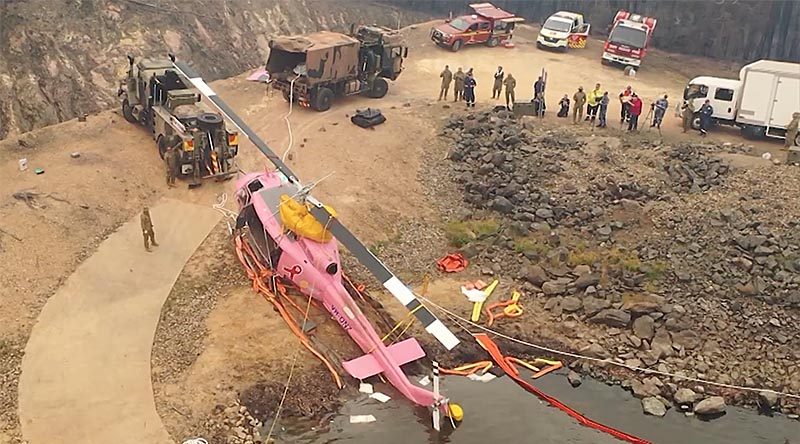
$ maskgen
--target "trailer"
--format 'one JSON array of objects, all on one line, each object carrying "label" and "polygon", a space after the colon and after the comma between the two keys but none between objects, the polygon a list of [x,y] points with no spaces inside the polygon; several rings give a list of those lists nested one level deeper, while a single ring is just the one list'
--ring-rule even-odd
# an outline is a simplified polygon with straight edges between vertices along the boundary
[{"label": "trailer", "polygon": [[[768,60],[759,60],[741,68],[738,79],[729,79],[706,76],[695,77],[686,85],[684,92],[684,101],[690,101],[697,112],[707,99],[715,111],[712,116],[713,123],[739,127],[745,136],[753,138],[768,137],[785,139],[786,129],[794,112],[800,112],[800,64]],[[697,114],[692,123],[692,128],[699,129],[699,117]],[[800,144],[800,140],[796,140],[794,144]]]}]

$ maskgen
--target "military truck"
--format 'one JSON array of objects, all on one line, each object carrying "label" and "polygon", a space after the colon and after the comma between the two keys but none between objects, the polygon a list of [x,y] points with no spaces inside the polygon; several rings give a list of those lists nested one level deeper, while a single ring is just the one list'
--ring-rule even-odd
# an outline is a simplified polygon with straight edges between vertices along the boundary
[{"label": "military truck", "polygon": [[383,98],[389,89],[387,79],[396,80],[403,70],[403,59],[407,57],[408,50],[400,34],[387,28],[372,26],[362,26],[355,30],[352,26],[350,35],[325,31],[298,36],[279,37],[270,41],[270,54],[265,68],[272,78],[273,88],[281,91],[285,99],[318,111],[328,111],[336,97],[360,94],[375,98]]},{"label": "military truck", "polygon": [[201,100],[201,96],[197,90],[188,87],[176,72],[171,59],[141,59],[134,65],[134,57],[128,56],[129,70],[118,92],[121,102],[123,116],[129,122],[139,124],[150,130],[158,146],[159,154],[163,159],[168,147],[175,147],[177,171],[179,177],[191,178],[190,187],[199,186],[202,178],[228,179],[237,172],[234,159],[238,152],[238,132],[227,129],[225,120],[220,114],[207,111]]}]

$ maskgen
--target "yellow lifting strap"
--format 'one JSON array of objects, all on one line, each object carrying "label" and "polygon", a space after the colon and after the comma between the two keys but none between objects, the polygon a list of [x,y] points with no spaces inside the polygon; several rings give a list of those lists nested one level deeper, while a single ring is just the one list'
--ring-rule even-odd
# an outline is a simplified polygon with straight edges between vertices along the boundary
[{"label": "yellow lifting strap", "polygon": [[[322,243],[329,242],[332,238],[332,234],[310,213],[308,204],[304,204],[297,201],[286,194],[280,196],[280,201],[279,210],[281,221],[285,228],[293,232],[298,236],[306,238]],[[335,217],[337,215],[332,208],[325,206],[326,210]]]}]

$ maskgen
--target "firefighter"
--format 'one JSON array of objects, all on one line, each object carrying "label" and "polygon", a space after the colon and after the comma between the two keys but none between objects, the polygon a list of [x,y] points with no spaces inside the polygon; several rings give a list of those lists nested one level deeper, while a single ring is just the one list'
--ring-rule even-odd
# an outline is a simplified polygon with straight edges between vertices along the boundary
[{"label": "firefighter", "polygon": [[669,106],[668,100],[668,96],[665,94],[662,98],[658,99],[654,104],[654,115],[651,127],[655,127],[660,128],[664,116]]},{"label": "firefighter", "polygon": [[699,112],[700,114],[700,133],[703,137],[707,134],[707,130],[711,123],[711,118],[714,111],[712,105],[710,104],[710,100],[707,99],[701,107]]},{"label": "firefighter", "polygon": [[465,73],[463,72],[461,67],[459,67],[453,77],[454,81],[454,101],[458,101],[463,100]]},{"label": "firefighter", "polygon": [[505,96],[506,106],[509,110],[512,109],[515,102],[515,94],[516,80],[510,72],[502,83],[505,85]]},{"label": "firefighter", "polygon": [[167,148],[165,153],[164,158],[166,174],[166,182],[169,187],[175,187],[175,182],[177,171],[177,159],[176,146],[171,146]]},{"label": "firefighter", "polygon": [[586,103],[586,95],[583,90],[582,85],[574,95],[573,98],[574,105],[573,106],[573,124],[578,123],[583,117],[583,107]]},{"label": "firefighter", "polygon": [[588,95],[587,104],[587,113],[586,120],[591,120],[593,125],[597,115],[599,104],[602,97],[601,87],[600,83],[597,83],[594,90],[590,91]]},{"label": "firefighter", "polygon": [[538,96],[537,95],[541,94],[542,99],[544,102],[546,84],[542,76],[539,76],[537,80],[534,84],[534,98]]},{"label": "firefighter", "polygon": [[600,99],[598,107],[599,109],[599,122],[597,127],[605,128],[607,123],[606,118],[607,120],[607,110],[610,99],[608,95],[608,91],[606,91]]},{"label": "firefighter", "polygon": [[560,108],[557,114],[557,117],[559,117],[563,118],[568,117],[570,105],[570,100],[567,94],[566,93],[558,103]]},{"label": "firefighter", "polygon": [[442,79],[440,91],[438,99],[440,102],[444,97],[444,100],[447,100],[447,96],[450,85],[453,78],[453,75],[449,68],[447,64],[444,69],[440,74],[440,78]]},{"label": "firefighter", "polygon": [[492,96],[493,99],[497,98],[498,100],[501,96],[502,88],[503,86],[504,74],[502,66],[498,66],[497,72],[494,75],[494,80]]},{"label": "firefighter", "polygon": [[695,110],[691,99],[684,102],[682,109],[682,113],[683,133],[686,133],[691,127],[692,121],[694,117]]},{"label": "firefighter", "polygon": [[800,112],[794,112],[792,116],[791,122],[787,125],[784,145],[785,150],[794,145],[796,139],[798,134],[798,130],[800,123]]},{"label": "firefighter", "polygon": [[149,208],[146,206],[144,206],[142,212],[140,219],[142,232],[144,240],[144,246],[147,252],[151,252],[151,245],[155,247],[160,245],[155,241],[152,220],[149,212]]},{"label": "firefighter", "polygon": [[464,82],[464,99],[466,102],[467,107],[475,108],[475,87],[477,83],[474,77],[472,68],[470,68],[466,75]]},{"label": "firefighter", "polygon": [[638,131],[638,119],[642,111],[643,102],[637,95],[636,93],[632,93],[631,96],[629,110],[629,122],[628,131]]},{"label": "firefighter", "polygon": [[630,114],[630,103],[629,103],[632,93],[632,88],[629,84],[626,89],[619,94],[619,99],[621,106],[621,114],[620,124],[624,123],[629,118]]}]

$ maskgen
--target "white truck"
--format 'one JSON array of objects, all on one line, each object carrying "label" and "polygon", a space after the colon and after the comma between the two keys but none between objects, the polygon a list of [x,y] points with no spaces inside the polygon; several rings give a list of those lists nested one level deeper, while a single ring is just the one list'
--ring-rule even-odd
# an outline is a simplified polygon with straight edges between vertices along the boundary
[{"label": "white truck", "polygon": [[545,47],[559,49],[565,51],[569,48],[584,48],[588,37],[591,25],[584,22],[583,14],[563,11],[559,11],[549,17],[543,24],[537,38],[537,47],[541,49]]},{"label": "white truck", "polygon": [[[699,117],[698,112],[705,100],[709,100],[714,110],[712,117],[714,123],[739,127],[744,135],[753,138],[766,137],[785,138],[787,124],[791,121],[793,112],[800,112],[800,64],[767,60],[759,60],[741,68],[738,80],[704,76],[696,77],[689,82],[684,91],[684,101],[691,101],[696,114],[692,122],[692,128],[699,129]],[[793,144],[800,145],[800,136]]]}]

